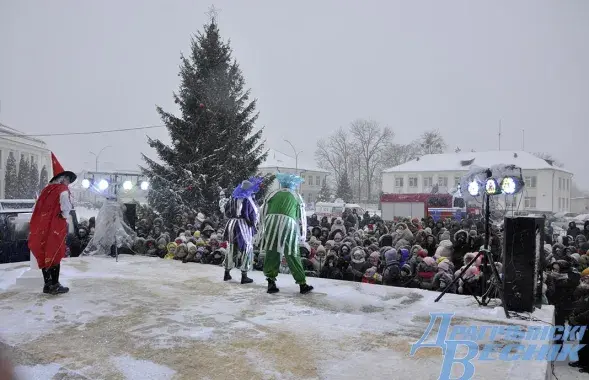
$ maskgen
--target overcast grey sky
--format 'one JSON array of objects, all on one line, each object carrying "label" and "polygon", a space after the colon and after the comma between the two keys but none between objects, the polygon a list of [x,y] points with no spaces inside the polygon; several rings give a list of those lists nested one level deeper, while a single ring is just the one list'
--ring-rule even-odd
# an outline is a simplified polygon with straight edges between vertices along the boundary
[{"label": "overcast grey sky", "polygon": [[[589,124],[589,0],[531,1],[295,1],[242,1],[216,1],[222,37],[231,39],[233,50],[254,97],[258,98],[259,124],[264,126],[268,146],[289,154],[292,150],[282,139],[287,138],[305,152],[301,162],[312,162],[316,140],[357,118],[371,118],[393,128],[398,142],[408,143],[427,129],[439,129],[452,149],[458,145],[464,150],[498,149],[498,119],[503,121],[502,149],[520,149],[525,128],[525,150],[550,152],[567,165],[582,185],[589,186],[586,161]],[[191,37],[207,20],[205,13],[212,2],[188,0],[54,1],[0,0],[0,122],[28,133],[88,131],[161,124],[154,105],[173,111],[172,92],[177,89],[180,52],[188,52]],[[94,167],[94,157],[87,153],[111,144],[101,157],[103,169],[131,169],[141,162],[140,151],[151,154],[144,135],[167,139],[166,129],[95,136],[49,137],[44,139],[66,167],[76,170]]]}]

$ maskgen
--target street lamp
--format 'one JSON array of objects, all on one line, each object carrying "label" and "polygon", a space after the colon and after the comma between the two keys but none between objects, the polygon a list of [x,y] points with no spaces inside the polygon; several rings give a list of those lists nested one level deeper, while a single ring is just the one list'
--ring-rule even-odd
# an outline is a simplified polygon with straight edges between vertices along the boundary
[{"label": "street lamp", "polygon": [[95,156],[96,157],[95,166],[95,171],[98,171],[98,167],[99,159],[100,156],[104,150],[111,147],[112,146],[105,146],[100,150],[98,154],[94,153],[90,151],[89,153]]},{"label": "street lamp", "polygon": [[295,169],[297,173],[295,174],[299,175],[298,170],[298,157],[301,152],[302,154],[302,151],[297,152],[297,151],[293,144],[288,140],[283,140],[286,142],[290,145],[293,150],[293,151],[295,155],[295,163],[296,167]]}]

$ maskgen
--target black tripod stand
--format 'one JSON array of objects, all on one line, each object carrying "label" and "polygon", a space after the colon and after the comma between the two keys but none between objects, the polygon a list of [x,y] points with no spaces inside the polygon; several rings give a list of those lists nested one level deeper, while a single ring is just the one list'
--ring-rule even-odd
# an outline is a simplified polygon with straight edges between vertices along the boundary
[{"label": "black tripod stand", "polygon": [[[492,294],[498,294],[502,304],[506,317],[510,318],[504,298],[503,293],[503,284],[489,249],[490,231],[490,195],[485,194],[485,238],[484,249],[479,252],[466,266],[461,272],[442,292],[433,302],[438,302],[459,280],[463,280],[463,276],[470,267],[480,258],[482,258],[482,292],[481,301],[474,293],[473,296],[480,306],[487,306],[492,298],[489,296]],[[490,276],[491,276],[489,289],[487,285],[489,271],[487,267],[491,266]],[[490,177],[490,171],[486,174]]]}]

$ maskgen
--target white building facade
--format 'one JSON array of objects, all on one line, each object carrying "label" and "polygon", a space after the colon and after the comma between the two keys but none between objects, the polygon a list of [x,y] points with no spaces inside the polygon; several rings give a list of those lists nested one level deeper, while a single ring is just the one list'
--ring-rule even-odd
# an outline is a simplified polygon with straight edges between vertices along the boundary
[{"label": "white building facade", "polygon": [[521,168],[525,184],[523,191],[514,196],[498,195],[499,203],[509,210],[544,212],[562,212],[571,210],[571,184],[573,175],[564,169],[553,166],[548,162],[529,153],[517,151],[490,151],[486,152],[478,152],[426,155],[395,167],[384,170],[382,177],[382,193],[430,193],[435,185],[438,185],[438,193],[449,193],[456,189],[460,183],[462,177],[467,174],[471,166],[490,168],[496,165],[515,165]]},{"label": "white building facade", "polygon": [[11,155],[15,158],[18,172],[18,167],[22,156],[31,163],[36,163],[40,174],[44,165],[48,173],[48,180],[52,177],[51,153],[42,140],[30,137],[24,137],[22,132],[14,129],[0,123],[0,199],[5,199],[5,175],[6,163]]},{"label": "white building facade", "polygon": [[[305,181],[300,187],[299,192],[305,201],[308,209],[312,207],[315,203],[323,183],[329,174],[327,171],[297,162],[295,158],[271,149],[266,160],[259,168],[259,172],[261,175],[281,173],[295,174],[301,176]],[[272,189],[278,189],[279,186],[276,180],[272,186]]]}]

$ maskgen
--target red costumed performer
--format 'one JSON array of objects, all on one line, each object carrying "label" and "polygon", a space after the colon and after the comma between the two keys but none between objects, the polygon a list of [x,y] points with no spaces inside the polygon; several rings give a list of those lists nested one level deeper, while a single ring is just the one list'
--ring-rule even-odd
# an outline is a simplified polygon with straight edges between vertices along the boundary
[{"label": "red costumed performer", "polygon": [[28,242],[29,249],[36,259],[43,274],[45,284],[43,289],[43,293],[54,294],[67,293],[70,289],[59,284],[60,263],[66,252],[67,218],[72,208],[71,197],[68,185],[74,182],[77,177],[73,172],[65,171],[52,152],[51,156],[54,176],[48,185],[43,189],[36,202],[30,222],[30,232]]}]

